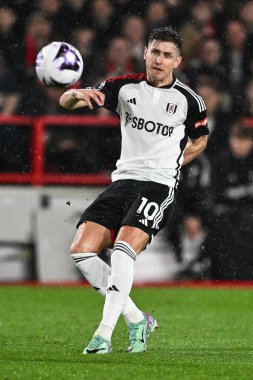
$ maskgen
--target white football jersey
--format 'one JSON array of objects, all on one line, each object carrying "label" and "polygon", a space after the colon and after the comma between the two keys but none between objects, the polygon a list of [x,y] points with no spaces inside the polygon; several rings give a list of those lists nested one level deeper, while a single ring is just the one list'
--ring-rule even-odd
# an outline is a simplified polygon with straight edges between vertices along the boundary
[{"label": "white football jersey", "polygon": [[152,86],[146,79],[145,73],[112,78],[95,87],[105,94],[105,107],[120,116],[122,142],[121,155],[116,165],[117,169],[112,174],[112,181],[130,179],[152,181],[173,187],[177,186],[180,170],[183,160],[183,154],[188,138],[196,139],[202,135],[208,135],[206,108],[203,99],[175,77],[172,84],[158,88]]}]

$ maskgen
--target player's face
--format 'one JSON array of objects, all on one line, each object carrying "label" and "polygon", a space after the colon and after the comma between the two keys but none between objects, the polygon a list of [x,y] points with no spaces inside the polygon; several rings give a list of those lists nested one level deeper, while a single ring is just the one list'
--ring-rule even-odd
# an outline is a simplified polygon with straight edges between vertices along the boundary
[{"label": "player's face", "polygon": [[157,41],[151,41],[144,51],[144,59],[146,60],[146,64],[147,78],[155,87],[159,87],[170,84],[172,81],[173,77],[172,75],[173,69],[178,67],[182,59],[179,53],[177,46],[173,43],[169,42]]}]

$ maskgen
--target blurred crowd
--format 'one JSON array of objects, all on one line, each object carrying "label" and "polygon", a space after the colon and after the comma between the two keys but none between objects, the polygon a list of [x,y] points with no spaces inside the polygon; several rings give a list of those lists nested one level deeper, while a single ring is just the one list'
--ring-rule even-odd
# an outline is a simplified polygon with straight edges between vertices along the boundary
[{"label": "blurred crowd", "polygon": [[[147,35],[155,27],[170,25],[177,29],[184,39],[183,61],[175,73],[178,78],[193,88],[205,100],[209,119],[210,136],[207,150],[183,170],[174,219],[168,229],[168,238],[173,246],[178,261],[184,263],[179,278],[211,276],[215,278],[253,278],[253,244],[251,230],[253,223],[253,135],[253,9],[253,1],[223,0],[149,0],[145,1],[125,0],[8,0],[0,2],[0,111],[2,115],[25,115],[64,114],[69,113],[59,107],[58,100],[64,90],[45,86],[37,80],[35,72],[35,59],[39,50],[52,41],[65,41],[74,45],[80,52],[84,61],[84,72],[76,87],[83,87],[97,84],[107,78],[145,70],[143,55]],[[119,154],[120,144],[119,130],[112,132],[90,129],[73,132],[68,129],[60,132],[55,127],[48,135],[48,158],[47,169],[52,171],[75,172],[81,171],[92,172],[111,170]],[[11,148],[15,153],[15,146],[29,142],[29,136],[17,129],[10,134],[9,127],[2,126],[0,130],[0,171],[19,170],[20,160],[14,164],[7,155]],[[93,151],[87,157],[86,148],[91,140],[99,146],[101,154]],[[97,114],[108,116],[109,112],[98,108]],[[91,111],[82,109],[74,112],[84,115]]]},{"label": "blurred crowd", "polygon": [[1,109],[2,114],[38,115],[65,112],[58,107],[58,100],[62,90],[46,87],[38,82],[35,73],[35,62],[38,51],[52,41],[65,41],[74,45],[80,52],[84,61],[83,75],[78,85],[82,87],[95,84],[106,78],[127,73],[140,72],[144,70],[143,52],[147,36],[153,28],[165,25],[172,25],[181,33],[184,39],[183,63],[176,73],[180,79],[202,93],[205,100],[209,99],[209,114],[221,122],[228,113],[233,117],[244,115],[253,116],[253,48],[253,1],[221,0],[154,0],[140,1],[118,0],[0,0],[0,75]]}]

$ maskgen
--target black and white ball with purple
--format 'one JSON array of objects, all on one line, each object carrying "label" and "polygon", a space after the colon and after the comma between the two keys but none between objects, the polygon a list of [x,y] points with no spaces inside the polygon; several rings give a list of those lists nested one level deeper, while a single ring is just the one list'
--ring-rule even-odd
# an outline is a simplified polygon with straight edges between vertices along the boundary
[{"label": "black and white ball with purple", "polygon": [[63,87],[67,87],[72,85],[77,82],[80,78],[83,70],[83,63],[82,56],[76,48],[70,44],[65,42],[53,42],[48,45],[42,48],[38,54],[36,60],[36,72],[38,77],[41,81],[49,86]]}]

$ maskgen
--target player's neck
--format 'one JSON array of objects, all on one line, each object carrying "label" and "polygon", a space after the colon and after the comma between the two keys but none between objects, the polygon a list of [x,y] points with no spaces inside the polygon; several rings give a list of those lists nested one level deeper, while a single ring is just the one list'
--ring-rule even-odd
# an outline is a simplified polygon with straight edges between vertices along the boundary
[{"label": "player's neck", "polygon": [[173,75],[171,73],[171,77],[167,78],[164,80],[158,81],[160,80],[156,80],[151,76],[147,74],[147,79],[148,83],[154,87],[158,87],[157,88],[171,85],[173,83],[174,79]]}]

